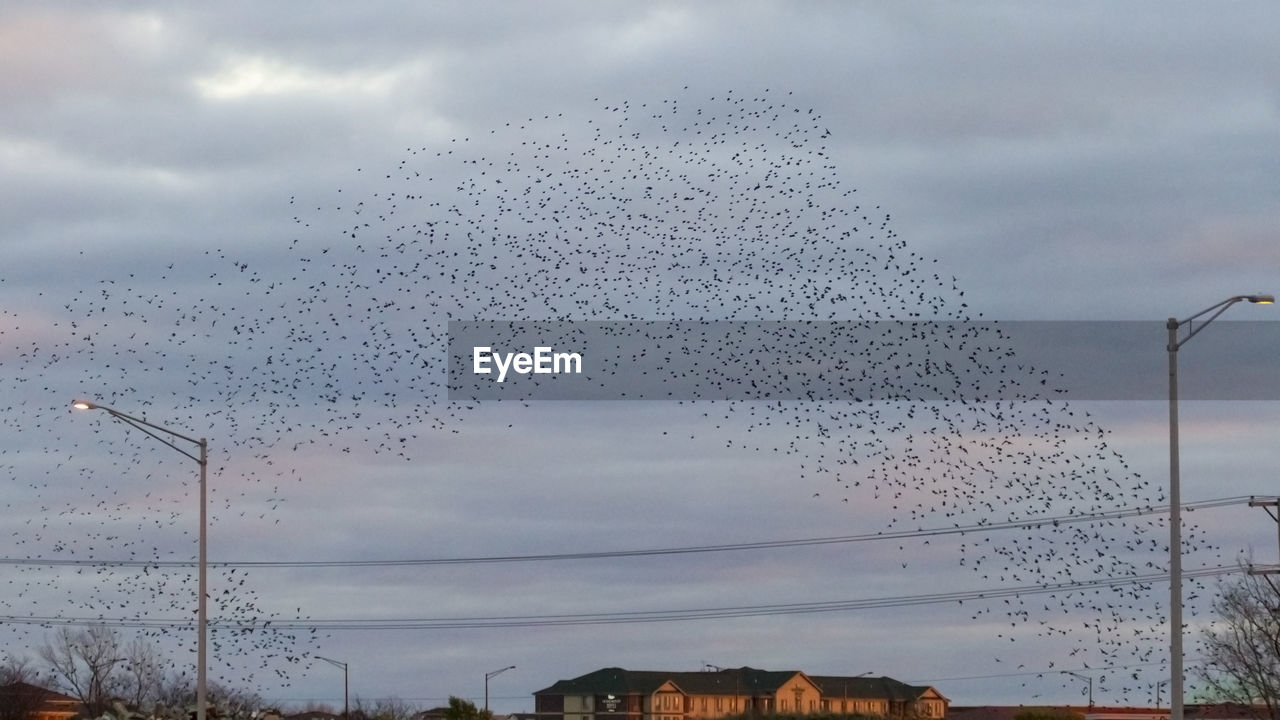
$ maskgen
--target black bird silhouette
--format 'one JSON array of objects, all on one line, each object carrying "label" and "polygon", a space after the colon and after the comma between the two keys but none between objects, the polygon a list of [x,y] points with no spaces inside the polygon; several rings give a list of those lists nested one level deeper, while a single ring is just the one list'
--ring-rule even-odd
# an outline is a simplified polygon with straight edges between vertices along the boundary
[{"label": "black bird silhouette", "polygon": [[[109,274],[61,299],[58,321],[4,312],[7,482],[27,489],[8,509],[28,519],[8,537],[11,558],[141,560],[142,565],[16,565],[0,603],[9,617],[32,615],[36,587],[73,585],[53,617],[183,618],[191,609],[192,569],[193,538],[190,462],[103,419],[68,421],[65,396],[50,401],[47,388],[102,389],[101,402],[216,439],[211,465],[213,524],[242,516],[264,522],[304,479],[292,460],[320,451],[414,459],[432,434],[462,432],[475,404],[449,401],[446,344],[449,321],[541,321],[549,323],[681,323],[679,342],[653,340],[634,351],[683,384],[683,404],[702,416],[701,430],[674,442],[709,442],[793,459],[791,482],[822,502],[831,495],[880,509],[887,528],[1055,519],[1002,534],[973,535],[949,546],[929,545],[993,586],[1064,584],[1053,595],[966,604],[975,620],[1002,613],[1009,624],[999,638],[1039,637],[1098,665],[1132,665],[1160,659],[1162,610],[1148,583],[1076,591],[1070,584],[1100,578],[1136,578],[1164,567],[1160,521],[1136,518],[1059,523],[1121,506],[1159,505],[1160,490],[1130,471],[1088,413],[1055,399],[1042,371],[1018,364],[1015,340],[970,309],[956,280],[897,236],[888,211],[862,205],[840,178],[827,145],[839,139],[820,115],[777,92],[696,97],[688,90],[667,101],[603,103],[583,116],[542,115],[430,147],[407,148],[400,163],[380,173],[359,172],[332,197],[303,206],[302,192],[290,197],[295,234],[264,239],[264,255],[281,254],[285,267],[212,249],[200,258],[137,259],[126,274]],[[280,627],[252,573],[219,567],[212,604],[214,646],[231,684],[300,665],[323,636]],[[143,626],[178,652],[189,652],[189,626]],[[754,368],[735,376],[708,360],[712,347]],[[799,378],[829,382],[809,398]],[[1186,536],[1189,550],[1209,546],[1193,528]],[[600,380],[602,391],[626,391],[625,380]],[[75,501],[58,500],[68,482],[79,488]]]}]

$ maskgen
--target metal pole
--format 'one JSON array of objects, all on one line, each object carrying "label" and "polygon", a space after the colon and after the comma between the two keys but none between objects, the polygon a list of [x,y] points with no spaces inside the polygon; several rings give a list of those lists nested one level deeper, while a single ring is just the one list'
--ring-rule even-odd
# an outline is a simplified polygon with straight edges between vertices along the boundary
[{"label": "metal pole", "polygon": [[344,673],[344,710],[343,714],[344,720],[349,718],[349,667],[348,663],[339,661],[326,657],[315,655],[314,658],[325,662],[334,666],[342,669]]},{"label": "metal pole", "polygon": [[1178,343],[1177,334],[1179,323],[1176,318],[1169,318],[1167,325],[1168,335],[1170,463],[1170,640],[1170,720],[1184,720],[1183,693],[1183,653],[1181,525],[1177,360]]},{"label": "metal pole", "polygon": [[[200,496],[198,546],[197,653],[196,710],[197,720],[206,720],[207,690],[207,480],[208,444],[205,438],[196,439],[171,429],[87,400],[75,400],[71,406],[81,410],[102,410],[114,418],[141,431],[185,456],[197,462],[200,468],[199,491]],[[184,440],[200,447],[198,455],[176,445],[172,439],[167,439],[154,431],[166,434],[171,438]]]},{"label": "metal pole", "polygon": [[494,676],[515,668],[517,666],[513,665],[501,669],[485,673],[484,706],[484,713],[487,718],[489,714],[489,705],[488,701],[489,697],[489,679]]},{"label": "metal pole", "polygon": [[[1186,342],[1234,304],[1245,300],[1255,304],[1271,305],[1276,301],[1272,294],[1235,295],[1181,321],[1171,317],[1167,321],[1168,337],[1170,464],[1170,677],[1170,720],[1184,720],[1183,653],[1183,618],[1180,471],[1179,461],[1177,353],[1180,345]],[[1187,325],[1187,336],[1178,341],[1178,328]],[[1199,325],[1194,324],[1200,318]]]},{"label": "metal pole", "polygon": [[198,595],[197,694],[197,720],[206,720],[207,686],[206,678],[207,674],[207,441],[202,437],[199,441],[200,455],[199,459],[200,471],[200,513],[198,573]]}]

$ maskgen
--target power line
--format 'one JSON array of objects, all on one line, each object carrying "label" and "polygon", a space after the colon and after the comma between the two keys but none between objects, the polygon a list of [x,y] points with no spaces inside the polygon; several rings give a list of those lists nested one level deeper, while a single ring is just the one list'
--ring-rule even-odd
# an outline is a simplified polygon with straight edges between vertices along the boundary
[{"label": "power line", "polygon": [[916,684],[934,684],[960,681],[994,679],[1014,677],[1032,677],[1051,676],[1066,671],[1086,673],[1087,672],[1103,673],[1142,667],[1164,666],[1163,662],[1149,662],[1120,665],[1116,665],[1093,667],[1084,666],[1072,668],[1050,668],[1035,670],[954,677],[917,679],[908,680],[904,682]]},{"label": "power line", "polygon": [[[443,558],[368,560],[319,560],[209,561],[208,566],[222,568],[318,568],[393,567],[585,560],[753,550],[974,534],[1004,530],[1053,526],[1163,514],[1169,511],[1169,506],[1144,506],[1105,511],[1039,518],[911,530],[887,531],[854,535],[679,547],[568,553],[482,556]],[[151,568],[193,567],[197,564],[192,560],[101,560],[42,558],[0,558],[0,565]],[[1236,496],[1185,503],[1181,506],[1188,511],[1244,504],[1256,496]]]},{"label": "power line", "polygon": [[[499,616],[460,618],[377,619],[280,619],[246,622],[210,620],[210,630],[241,632],[272,628],[286,630],[414,630],[503,628],[647,623],[836,612],[1006,598],[1030,595],[1076,592],[1167,581],[1167,572],[1125,577],[1003,588],[846,600],[687,609],[520,616]],[[84,618],[21,616],[0,617],[0,622],[49,626],[68,625],[101,625],[130,628],[186,628],[192,626],[189,620],[147,618]],[[1242,572],[1241,566],[1211,566],[1183,572],[1186,578],[1217,576]]]}]

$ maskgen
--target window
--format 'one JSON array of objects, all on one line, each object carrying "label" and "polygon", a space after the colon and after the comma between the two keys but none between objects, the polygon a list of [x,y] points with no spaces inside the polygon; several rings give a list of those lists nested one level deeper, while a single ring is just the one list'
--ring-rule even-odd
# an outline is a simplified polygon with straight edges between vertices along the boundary
[{"label": "window", "polygon": [[788,710],[788,702],[785,698],[780,701],[780,709],[784,712]]},{"label": "window", "polygon": [[715,704],[715,709],[720,712],[723,708],[723,698],[717,696]]}]

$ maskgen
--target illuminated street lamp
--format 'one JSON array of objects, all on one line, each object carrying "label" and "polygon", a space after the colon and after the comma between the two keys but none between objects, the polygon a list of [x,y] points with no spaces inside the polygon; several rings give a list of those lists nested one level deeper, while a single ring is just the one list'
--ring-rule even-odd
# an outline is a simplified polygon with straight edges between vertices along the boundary
[{"label": "illuminated street lamp", "polygon": [[484,707],[485,715],[488,716],[489,706],[488,700],[489,698],[489,679],[504,672],[515,668],[517,666],[513,665],[489,672],[485,674]]},{"label": "illuminated street lamp", "polygon": [[[1178,429],[1177,353],[1179,348],[1232,305],[1242,301],[1258,304],[1272,304],[1276,301],[1272,294],[1235,295],[1181,321],[1171,317],[1167,321],[1168,337],[1170,460],[1170,663],[1171,674],[1170,683],[1171,720],[1184,720],[1183,683],[1183,651],[1181,539],[1181,522]],[[1185,326],[1187,330],[1185,337],[1179,339],[1178,330]]]},{"label": "illuminated street lamp", "polygon": [[[156,424],[86,400],[75,400],[72,405],[78,410],[102,410],[114,418],[141,431],[198,463],[200,469],[199,480],[200,507],[199,512],[198,565],[198,599],[197,684],[196,693],[197,720],[206,720],[207,684],[206,680],[207,656],[207,612],[206,608],[207,582],[207,460],[208,443],[205,438],[196,439]],[[199,447],[198,455],[175,444],[174,440],[183,440]],[[166,434],[167,438],[158,433]]]},{"label": "illuminated street lamp", "polygon": [[349,719],[349,676],[347,663],[316,655],[315,658],[342,669],[344,673],[344,709],[343,716],[344,720]]}]

